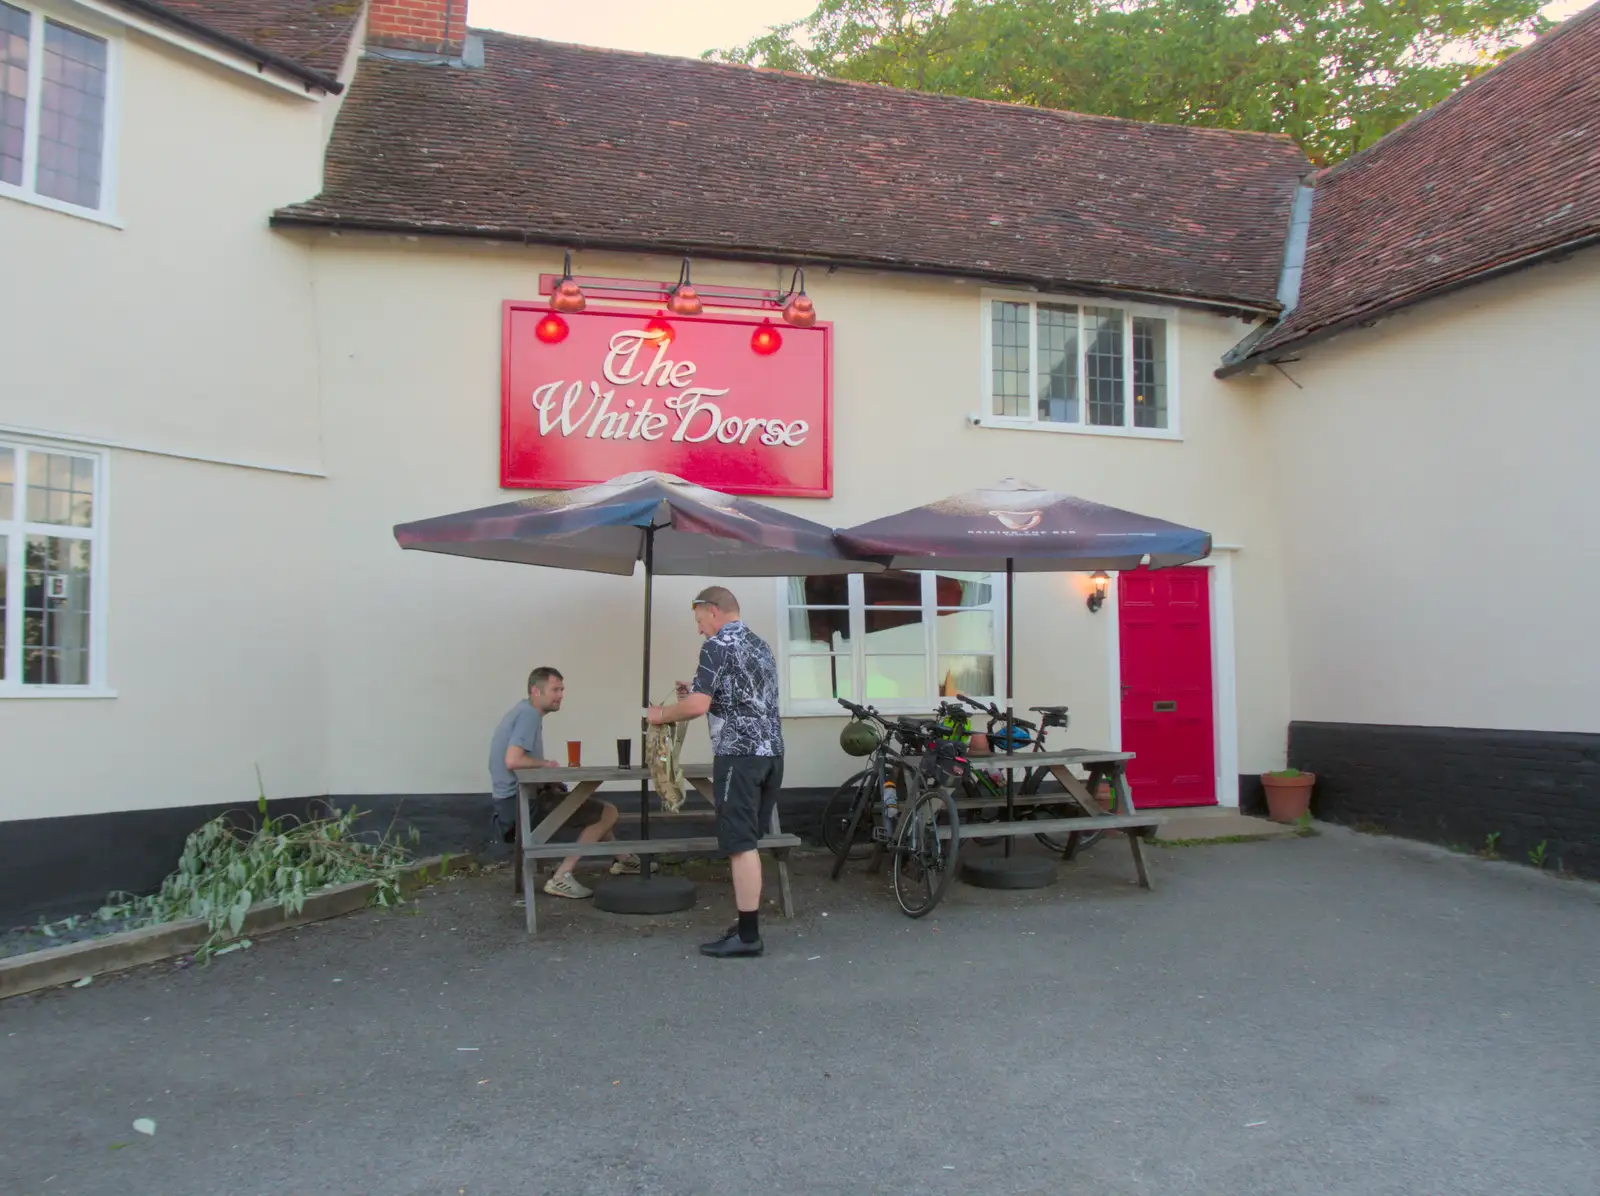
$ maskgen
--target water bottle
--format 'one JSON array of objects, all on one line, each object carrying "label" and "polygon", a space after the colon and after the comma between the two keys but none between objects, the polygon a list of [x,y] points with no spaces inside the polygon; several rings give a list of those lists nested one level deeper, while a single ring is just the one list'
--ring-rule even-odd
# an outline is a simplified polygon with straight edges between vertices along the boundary
[{"label": "water bottle", "polygon": [[882,793],[883,803],[883,824],[886,832],[892,830],[898,811],[898,796],[896,783],[891,780],[885,780]]}]

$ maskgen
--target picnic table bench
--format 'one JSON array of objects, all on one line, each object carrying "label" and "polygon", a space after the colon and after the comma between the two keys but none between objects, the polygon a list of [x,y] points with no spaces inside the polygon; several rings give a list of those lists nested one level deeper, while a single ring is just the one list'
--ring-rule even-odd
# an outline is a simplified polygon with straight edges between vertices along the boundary
[{"label": "picnic table bench", "polygon": [[[1139,884],[1148,890],[1153,888],[1141,841],[1154,835],[1166,820],[1164,816],[1135,811],[1126,774],[1126,763],[1134,754],[1094,749],[1071,749],[1059,751],[974,754],[968,757],[973,768],[1007,770],[1043,768],[1061,785],[1065,793],[1014,794],[1012,807],[1060,806],[1064,798],[1084,811],[1083,816],[1049,819],[1020,819],[961,824],[960,839],[968,839],[1113,830],[1123,831],[1129,844]],[[1004,795],[956,799],[957,810],[1006,806]],[[1102,779],[1111,783],[1115,812],[1103,813],[1092,793]],[[1069,769],[1073,765],[1088,769],[1088,778],[1080,778]]]},{"label": "picnic table bench", "polygon": [[[568,857],[609,857],[626,852],[638,855],[715,855],[720,850],[716,836],[688,836],[600,842],[589,844],[551,842],[552,836],[565,824],[567,819],[606,782],[638,783],[649,778],[647,770],[612,766],[554,767],[514,770],[519,783],[516,850],[521,862],[514,870],[514,890],[524,896],[527,934],[536,935],[537,861]],[[772,851],[777,863],[781,903],[785,917],[794,917],[788,858],[790,850],[802,844],[798,836],[782,833],[777,810],[774,806],[768,833],[758,840],[757,850]],[[689,785],[713,810],[650,811],[651,821],[702,818],[715,811],[712,784],[713,770],[711,764],[690,764],[680,766]],[[568,794],[536,825],[530,825],[529,798],[534,787],[554,782],[569,785]]]}]

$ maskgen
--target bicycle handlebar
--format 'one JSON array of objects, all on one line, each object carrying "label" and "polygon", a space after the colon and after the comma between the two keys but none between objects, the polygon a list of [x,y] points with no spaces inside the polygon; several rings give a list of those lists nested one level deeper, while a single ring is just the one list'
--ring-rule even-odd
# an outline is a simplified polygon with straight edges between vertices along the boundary
[{"label": "bicycle handlebar", "polygon": [[864,706],[841,698],[835,700],[856,718],[875,722],[888,734],[925,734],[933,724],[900,716],[892,720],[871,706]]},{"label": "bicycle handlebar", "polygon": [[[993,704],[985,705],[966,695],[958,693],[957,698],[973,708],[990,716],[991,720],[1003,723],[1006,721],[1006,714]],[[1014,726],[1029,730],[1035,731],[1039,729],[1037,724],[1013,714],[1010,721]]]}]

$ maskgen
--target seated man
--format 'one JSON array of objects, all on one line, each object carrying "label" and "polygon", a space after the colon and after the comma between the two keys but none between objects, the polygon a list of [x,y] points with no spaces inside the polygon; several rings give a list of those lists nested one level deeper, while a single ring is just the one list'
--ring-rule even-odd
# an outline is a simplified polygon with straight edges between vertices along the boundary
[{"label": "seated man", "polygon": [[[527,698],[517,703],[502,719],[492,737],[489,763],[493,786],[494,819],[504,842],[516,841],[516,805],[518,782],[513,770],[559,766],[556,761],[543,758],[543,717],[560,709],[564,696],[564,677],[552,667],[538,667],[529,674]],[[588,843],[611,840],[619,812],[613,804],[588,798],[567,819],[565,825],[582,827],[577,842]],[[570,856],[563,859],[543,890],[547,894],[575,899],[589,898],[593,892],[574,878],[579,856]],[[536,826],[566,797],[565,787],[558,783],[539,785],[529,804],[530,827]],[[625,853],[618,855],[610,870],[613,876],[640,872],[639,857]]]}]

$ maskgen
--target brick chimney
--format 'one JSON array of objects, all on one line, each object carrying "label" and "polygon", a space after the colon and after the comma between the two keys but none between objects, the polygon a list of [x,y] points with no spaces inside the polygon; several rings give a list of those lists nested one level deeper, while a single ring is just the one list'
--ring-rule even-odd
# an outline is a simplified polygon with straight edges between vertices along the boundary
[{"label": "brick chimney", "polygon": [[462,52],[466,26],[467,0],[370,0],[367,19],[367,44],[375,46],[455,56]]}]

